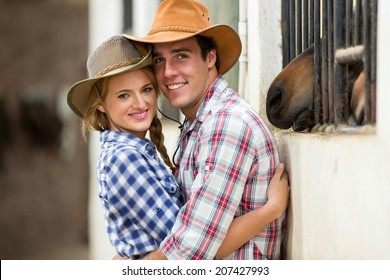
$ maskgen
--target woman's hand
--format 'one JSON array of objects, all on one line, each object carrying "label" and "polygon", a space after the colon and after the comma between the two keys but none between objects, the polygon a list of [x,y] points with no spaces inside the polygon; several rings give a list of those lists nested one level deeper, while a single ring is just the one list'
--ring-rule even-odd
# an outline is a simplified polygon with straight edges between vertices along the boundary
[{"label": "woman's hand", "polygon": [[131,258],[121,256],[118,254],[117,254],[111,259],[114,260],[131,260]]},{"label": "woman's hand", "polygon": [[268,200],[266,206],[270,208],[274,213],[276,219],[280,217],[284,212],[287,208],[289,201],[290,191],[290,187],[287,173],[284,169],[284,164],[279,163],[277,167],[276,171],[273,177],[270,182],[268,189]]}]

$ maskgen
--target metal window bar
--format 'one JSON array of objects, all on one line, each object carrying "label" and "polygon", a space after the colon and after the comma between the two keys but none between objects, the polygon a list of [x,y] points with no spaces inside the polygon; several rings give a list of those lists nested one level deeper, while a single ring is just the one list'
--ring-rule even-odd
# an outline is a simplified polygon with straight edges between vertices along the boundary
[{"label": "metal window bar", "polygon": [[314,110],[314,119],[315,123],[320,123],[320,118],[322,109],[321,102],[322,98],[321,93],[321,67],[320,61],[321,51],[320,42],[321,38],[320,25],[320,4],[321,0],[315,0],[314,5],[314,31],[313,29],[314,35],[314,94],[314,102],[313,106]]},{"label": "metal window bar", "polygon": [[292,59],[309,46],[313,44],[315,49],[314,62],[315,67],[314,72],[314,99],[315,121],[319,124],[330,124],[343,125],[348,124],[350,96],[346,94],[352,90],[347,88],[348,70],[349,64],[362,59],[364,63],[365,85],[365,115],[364,124],[374,124],[376,120],[376,54],[377,0],[282,0],[283,59],[283,66],[287,65]]},{"label": "metal window bar", "polygon": [[290,56],[291,60],[292,58],[296,57],[296,47],[295,49],[296,41],[296,37],[295,39],[297,29],[295,23],[296,22],[295,17],[295,8],[296,10],[295,0],[290,0],[289,7],[290,7],[289,18],[289,39],[290,43],[289,44]]},{"label": "metal window bar", "polygon": [[362,36],[361,32],[361,7],[362,5],[361,0],[355,0],[355,5],[354,9],[355,9],[353,16],[353,43],[354,45],[358,45],[362,44],[362,39],[361,41]]},{"label": "metal window bar", "polygon": [[[334,19],[333,14],[334,0],[328,0],[326,7],[328,15],[327,23],[328,37],[325,41],[327,41],[328,51],[328,82],[327,80],[328,88],[328,93],[329,103],[328,107],[329,117],[329,123],[334,124],[334,109],[333,111],[334,105],[334,75],[333,77],[334,69],[334,62],[333,64],[334,58],[334,30],[333,25]],[[323,83],[327,83],[324,80]]]},{"label": "metal window bar", "polygon": [[302,45],[303,43],[303,50],[307,49],[310,46],[309,41],[309,2],[306,0],[304,0],[302,3],[302,24],[303,40]]},{"label": "metal window bar", "polygon": [[370,23],[371,30],[370,35],[371,35],[370,44],[370,58],[371,58],[370,62],[371,74],[369,78],[371,91],[367,94],[371,97],[371,103],[370,110],[371,108],[370,117],[366,121],[366,123],[375,124],[376,122],[376,72],[377,50],[377,12],[378,6],[377,0],[371,0],[370,3],[371,20]]},{"label": "metal window bar", "polygon": [[309,1],[309,45],[315,44],[314,43],[314,1],[316,0],[307,0],[305,1]]},{"label": "metal window bar", "polygon": [[283,67],[285,67],[292,59],[292,57],[290,57],[289,47],[290,43],[290,38],[289,25],[290,27],[289,20],[289,13],[290,9],[289,5],[289,1],[282,1],[281,6],[282,12],[281,19],[282,17],[281,25],[283,42],[282,46],[283,58]]},{"label": "metal window bar", "polygon": [[296,31],[297,29],[296,36],[296,51],[295,55],[297,56],[298,55],[302,52],[302,45],[303,47],[302,40],[303,35],[302,28],[302,0],[296,0],[296,11],[295,15],[296,19],[295,25],[296,23]]},{"label": "metal window bar", "polygon": [[328,0],[323,0],[322,5],[322,26],[321,33],[322,31],[321,52],[321,96],[322,96],[321,100],[322,110],[321,109],[322,114],[321,123],[329,123],[329,92],[328,87],[329,87],[328,83],[329,77],[328,73],[329,71],[329,66],[328,59],[329,61],[328,44],[328,35],[329,37],[328,30]]},{"label": "metal window bar", "polygon": [[[348,119],[348,102],[346,94],[347,66],[343,64],[337,63],[337,60],[335,60],[334,65],[334,93],[333,91],[334,99],[334,121],[336,125],[346,124]],[[335,0],[333,12],[334,16],[334,47],[336,52],[339,49],[346,48],[346,30],[345,26],[348,24],[345,20],[346,9],[345,5],[345,0]]]}]

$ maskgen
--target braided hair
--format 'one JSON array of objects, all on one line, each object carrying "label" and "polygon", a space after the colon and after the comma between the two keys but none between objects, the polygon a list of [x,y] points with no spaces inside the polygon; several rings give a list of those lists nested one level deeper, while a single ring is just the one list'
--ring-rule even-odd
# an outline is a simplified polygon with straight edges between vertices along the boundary
[{"label": "braided hair", "polygon": [[[156,114],[153,119],[149,129],[150,140],[155,144],[157,149],[161,156],[161,157],[166,165],[170,168],[173,173],[175,168],[168,155],[167,150],[164,144],[164,136],[162,132],[162,126],[161,122],[156,113]],[[154,73],[151,67],[145,67],[141,69],[148,77],[152,82],[153,85],[159,94],[159,88],[156,81],[154,74]]]},{"label": "braided hair", "polygon": [[165,164],[170,168],[173,173],[175,168],[170,159],[168,155],[167,150],[164,144],[164,136],[162,132],[162,125],[160,119],[155,115],[152,122],[150,127],[149,130],[151,141],[155,144],[157,149],[161,156]]}]

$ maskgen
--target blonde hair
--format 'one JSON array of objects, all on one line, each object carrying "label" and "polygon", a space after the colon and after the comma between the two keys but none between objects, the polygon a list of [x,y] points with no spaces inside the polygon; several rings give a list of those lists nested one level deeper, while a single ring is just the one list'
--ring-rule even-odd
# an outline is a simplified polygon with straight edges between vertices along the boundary
[{"label": "blonde hair", "polygon": [[[107,96],[107,78],[101,78],[95,85],[89,97],[87,109],[81,127],[82,135],[85,142],[87,142],[88,131],[91,130],[102,132],[110,128],[110,124],[108,116],[97,108]],[[150,140],[154,143],[164,162],[171,170],[173,173],[174,167],[168,155],[167,150],[164,144],[164,136],[162,132],[162,124],[156,113],[149,128]],[[159,92],[157,83],[155,79],[152,67],[149,66],[139,69],[144,72],[151,81],[157,93]]]}]

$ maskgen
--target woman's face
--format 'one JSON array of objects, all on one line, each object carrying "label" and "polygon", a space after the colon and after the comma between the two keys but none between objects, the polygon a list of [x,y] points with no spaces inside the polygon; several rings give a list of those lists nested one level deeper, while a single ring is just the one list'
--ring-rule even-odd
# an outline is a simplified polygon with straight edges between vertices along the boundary
[{"label": "woman's face", "polygon": [[146,134],[156,113],[157,107],[157,92],[152,82],[144,72],[140,70],[136,70],[134,71],[122,73],[108,78],[106,90],[107,92],[104,102],[104,106],[99,105],[97,109],[109,115],[110,129],[114,131],[119,131],[126,132],[142,139],[144,139]]}]

